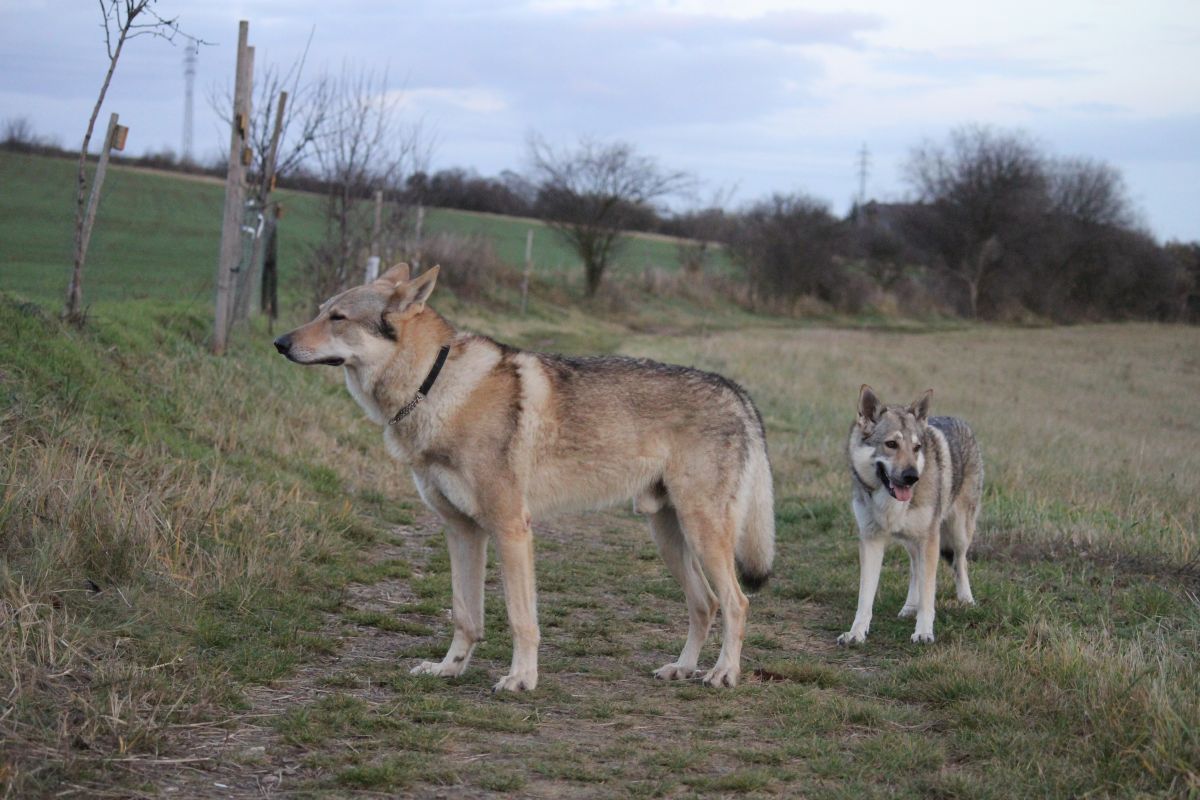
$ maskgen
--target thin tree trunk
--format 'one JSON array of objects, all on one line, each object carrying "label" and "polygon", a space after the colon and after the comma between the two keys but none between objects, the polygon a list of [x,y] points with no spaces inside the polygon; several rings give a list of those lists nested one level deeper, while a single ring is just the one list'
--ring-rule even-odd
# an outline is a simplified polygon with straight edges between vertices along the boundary
[{"label": "thin tree trunk", "polygon": [[74,258],[72,276],[68,286],[63,313],[63,317],[72,320],[78,319],[82,302],[82,272],[86,257],[86,248],[83,236],[87,188],[86,173],[86,164],[89,146],[100,111],[131,24],[134,19],[131,15],[120,30],[117,46],[110,59],[110,65],[106,73],[101,89],[89,120],[81,148],[77,169],[75,226],[74,231]]}]

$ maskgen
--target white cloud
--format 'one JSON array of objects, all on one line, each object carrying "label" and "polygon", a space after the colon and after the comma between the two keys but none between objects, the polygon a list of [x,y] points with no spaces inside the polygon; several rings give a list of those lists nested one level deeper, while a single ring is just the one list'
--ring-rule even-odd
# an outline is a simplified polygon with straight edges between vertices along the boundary
[{"label": "white cloud", "polygon": [[440,88],[425,87],[400,90],[391,93],[400,109],[429,113],[449,108],[463,111],[473,114],[495,114],[508,110],[509,105],[500,91],[481,87],[467,88]]}]

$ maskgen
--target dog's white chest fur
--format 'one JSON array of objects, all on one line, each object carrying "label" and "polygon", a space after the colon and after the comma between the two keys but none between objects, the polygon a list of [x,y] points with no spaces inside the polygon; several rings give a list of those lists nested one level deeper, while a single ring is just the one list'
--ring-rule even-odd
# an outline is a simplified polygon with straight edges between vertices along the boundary
[{"label": "dog's white chest fur", "polygon": [[885,489],[880,488],[864,498],[865,492],[859,493],[853,498],[852,507],[861,534],[865,537],[885,536],[889,535],[904,539],[923,537],[928,531],[933,521],[933,507],[913,508],[910,502],[901,502],[892,498]]},{"label": "dog's white chest fur", "polygon": [[387,418],[371,394],[364,387],[358,370],[346,366],[345,371],[345,383],[350,394],[365,412],[369,419],[377,424],[383,425],[387,422]]}]

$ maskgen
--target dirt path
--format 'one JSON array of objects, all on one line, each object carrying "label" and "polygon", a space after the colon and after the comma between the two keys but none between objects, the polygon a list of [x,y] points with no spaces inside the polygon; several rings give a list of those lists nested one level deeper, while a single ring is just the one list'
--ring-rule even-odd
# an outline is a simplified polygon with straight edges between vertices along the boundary
[{"label": "dirt path", "polygon": [[[130,766],[146,779],[149,796],[249,798],[312,792],[326,796],[377,792],[422,797],[477,797],[511,795],[546,798],[612,796],[615,781],[649,791],[682,763],[716,777],[734,772],[744,760],[702,740],[743,739],[754,723],[727,710],[725,696],[694,684],[664,684],[651,678],[652,671],[674,657],[687,629],[682,597],[660,561],[640,518],[618,513],[577,515],[536,528],[542,630],[540,690],[520,697],[493,697],[488,688],[507,666],[510,641],[500,599],[498,569],[491,563],[488,580],[488,639],[478,650],[468,674],[456,681],[408,677],[407,670],[418,658],[439,655],[449,641],[449,597],[444,550],[437,520],[423,512],[419,520],[369,550],[370,561],[412,564],[412,575],[349,586],[341,612],[327,616],[326,636],[337,641],[336,655],[302,665],[290,679],[246,691],[247,709],[222,723],[177,730],[172,759]],[[753,672],[762,650],[831,649],[770,603],[751,612],[753,637],[748,643],[745,682],[762,682]],[[399,776],[388,773],[389,759],[405,748],[419,754]],[[399,727],[411,735],[412,742],[386,743]],[[708,663],[716,656],[715,635],[703,655]]]}]

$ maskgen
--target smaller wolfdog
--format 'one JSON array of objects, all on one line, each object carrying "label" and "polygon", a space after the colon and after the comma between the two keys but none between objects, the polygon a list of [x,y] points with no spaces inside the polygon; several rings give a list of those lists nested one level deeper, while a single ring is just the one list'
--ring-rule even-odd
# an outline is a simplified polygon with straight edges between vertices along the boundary
[{"label": "smaller wolfdog", "polygon": [[859,530],[860,578],[858,607],[851,629],[838,637],[839,644],[862,644],[869,630],[884,552],[890,536],[900,540],[910,556],[910,579],[907,597],[899,617],[917,616],[912,642],[933,643],[938,550],[953,566],[958,601],[974,605],[967,572],[967,553],[974,536],[983,490],[983,463],[977,442],[967,422],[953,417],[927,417],[932,389],[909,406],[884,405],[868,385],[861,386],[857,418],[849,433],[848,454],[852,478],[852,507]]}]

